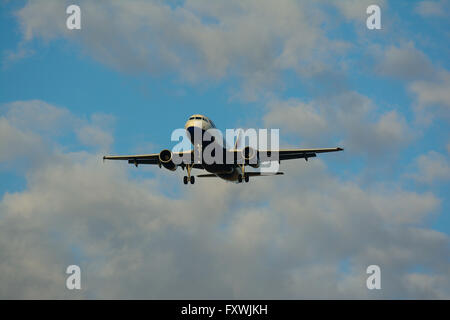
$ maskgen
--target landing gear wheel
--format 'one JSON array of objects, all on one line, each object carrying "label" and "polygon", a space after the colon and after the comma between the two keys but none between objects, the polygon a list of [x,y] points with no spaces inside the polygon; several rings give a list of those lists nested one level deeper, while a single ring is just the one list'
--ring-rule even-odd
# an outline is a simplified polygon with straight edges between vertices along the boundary
[{"label": "landing gear wheel", "polygon": [[183,179],[184,184],[188,184],[188,177],[186,176],[184,176]]},{"label": "landing gear wheel", "polygon": [[238,182],[241,183],[242,183],[242,176],[240,173],[238,176]]},{"label": "landing gear wheel", "polygon": [[195,178],[196,177],[192,176],[190,178],[190,183],[193,184],[195,183]]},{"label": "landing gear wheel", "polygon": [[247,174],[245,174],[245,181],[246,183],[249,182],[249,175]]}]

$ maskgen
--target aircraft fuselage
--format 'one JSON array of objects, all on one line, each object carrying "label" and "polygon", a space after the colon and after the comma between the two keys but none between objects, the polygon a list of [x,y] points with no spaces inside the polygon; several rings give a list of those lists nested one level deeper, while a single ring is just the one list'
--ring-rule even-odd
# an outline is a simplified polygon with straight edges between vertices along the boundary
[{"label": "aircraft fuselage", "polygon": [[[204,135],[208,135],[207,130],[214,129],[216,128],[213,122],[203,115],[192,115],[185,125],[186,132],[194,148],[194,152],[199,152],[201,157],[203,157],[202,149],[203,150],[211,144],[217,144],[217,148],[222,148],[224,157],[226,154],[226,145],[224,140],[219,142],[208,138],[204,140]],[[243,174],[241,166],[234,164],[226,164],[224,160],[221,164],[214,163],[212,164],[208,164],[204,161],[202,161],[202,167],[207,171],[225,180],[232,181],[238,181],[239,176]]]}]

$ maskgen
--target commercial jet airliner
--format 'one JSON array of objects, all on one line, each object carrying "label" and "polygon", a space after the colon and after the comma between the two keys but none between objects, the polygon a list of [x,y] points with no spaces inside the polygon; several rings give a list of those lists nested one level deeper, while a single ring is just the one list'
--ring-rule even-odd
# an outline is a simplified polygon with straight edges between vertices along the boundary
[{"label": "commercial jet airliner", "polygon": [[[227,148],[225,143],[216,140],[214,136],[205,139],[204,136],[208,134],[208,130],[216,128],[213,122],[208,118],[202,115],[192,115],[185,124],[185,129],[190,140],[193,146],[193,150],[179,152],[175,152],[165,149],[159,153],[136,155],[112,156],[104,156],[103,159],[112,160],[126,160],[137,167],[140,164],[145,164],[158,165],[174,172],[179,165],[183,170],[186,169],[187,173],[183,178],[184,184],[194,184],[195,178],[191,173],[191,168],[205,170],[209,173],[196,176],[200,178],[218,177],[225,180],[239,183],[248,182],[250,177],[269,175],[262,172],[246,172],[244,167],[249,166],[254,168],[258,168],[262,162],[272,161],[274,159],[279,162],[283,160],[296,159],[302,158],[307,160],[319,153],[342,151],[343,149],[338,147],[334,148],[308,149],[284,149],[268,150],[256,149],[249,146],[238,148],[238,136],[234,148]],[[218,159],[224,161],[205,161],[203,150],[209,146],[212,151],[213,157],[216,149],[223,152]],[[280,175],[284,173],[275,171],[274,175]],[[197,141],[197,137],[203,137]]]}]

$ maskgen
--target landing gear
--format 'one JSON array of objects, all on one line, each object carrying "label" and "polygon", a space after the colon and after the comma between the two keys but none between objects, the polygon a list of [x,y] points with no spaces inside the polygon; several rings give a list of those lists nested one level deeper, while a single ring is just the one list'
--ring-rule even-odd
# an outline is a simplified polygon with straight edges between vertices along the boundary
[{"label": "landing gear", "polygon": [[184,184],[188,184],[190,182],[192,184],[196,183],[195,182],[195,177],[193,176],[187,177],[189,176],[184,176],[183,178],[183,182]]},{"label": "landing gear", "polygon": [[244,174],[244,176],[240,174],[238,176],[238,182],[241,183],[243,182],[243,179],[246,183],[249,182],[249,176],[248,174]]},{"label": "landing gear", "polygon": [[187,173],[188,175],[183,177],[183,183],[186,184],[190,183],[193,184],[195,183],[195,177],[193,176],[191,176],[191,172],[192,166],[190,165],[186,165]]},{"label": "landing gear", "polygon": [[238,182],[241,183],[242,183],[243,179],[246,183],[249,182],[249,174],[247,173],[245,173],[245,164],[242,164],[241,169],[242,174],[239,174],[238,177]]}]

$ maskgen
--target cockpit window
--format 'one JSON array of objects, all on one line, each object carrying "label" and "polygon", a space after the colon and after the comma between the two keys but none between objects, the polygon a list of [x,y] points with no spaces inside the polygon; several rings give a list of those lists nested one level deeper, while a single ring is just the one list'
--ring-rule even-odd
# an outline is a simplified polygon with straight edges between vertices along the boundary
[{"label": "cockpit window", "polygon": [[211,121],[205,117],[199,116],[192,116],[188,119],[191,120],[204,120],[204,121],[212,123],[212,121]]}]

